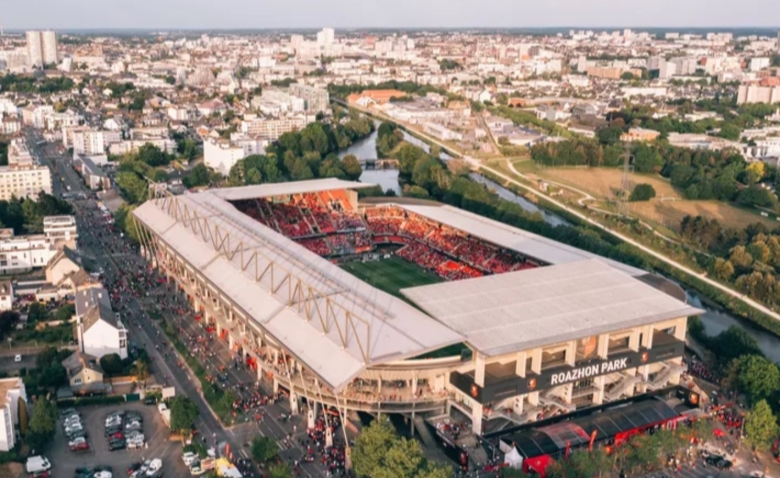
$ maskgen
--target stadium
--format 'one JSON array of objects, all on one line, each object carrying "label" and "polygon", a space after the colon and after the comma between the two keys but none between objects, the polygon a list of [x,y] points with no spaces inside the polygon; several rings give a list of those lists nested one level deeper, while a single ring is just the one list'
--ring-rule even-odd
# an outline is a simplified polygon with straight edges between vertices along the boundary
[{"label": "stadium", "polygon": [[374,198],[358,201],[358,190],[373,185],[332,179],[209,190],[149,200],[133,212],[145,255],[188,295],[202,322],[278,389],[288,393],[294,414],[304,399],[309,405],[332,407],[345,413],[402,414],[420,425],[420,417],[464,417],[462,427],[480,435],[511,426],[528,424],[680,384],[687,317],[702,312],[686,304],[683,290],[654,275],[444,204],[401,198]]}]

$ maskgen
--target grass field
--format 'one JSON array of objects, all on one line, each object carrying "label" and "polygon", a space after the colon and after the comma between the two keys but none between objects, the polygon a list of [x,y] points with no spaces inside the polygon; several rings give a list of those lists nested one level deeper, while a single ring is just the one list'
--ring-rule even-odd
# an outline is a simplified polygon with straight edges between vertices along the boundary
[{"label": "grass field", "polygon": [[[777,227],[780,223],[760,215],[757,211],[741,208],[716,200],[698,201],[685,200],[679,192],[666,180],[658,176],[631,173],[629,178],[632,186],[642,183],[651,184],[656,191],[656,198],[650,201],[630,203],[631,213],[647,221],[663,225],[675,231],[679,230],[680,221],[687,215],[699,215],[717,220],[726,227],[741,229],[752,223],[761,222],[771,227]],[[601,202],[615,200],[615,191],[621,187],[623,170],[607,168],[537,168],[535,172],[536,176],[562,183],[586,192]]]},{"label": "grass field", "polygon": [[373,286],[397,297],[403,298],[399,289],[442,282],[439,277],[399,257],[391,256],[391,258],[376,261],[362,262],[357,261],[341,264],[342,269]]},{"label": "grass field", "polygon": [[[366,262],[350,262],[339,265],[346,271],[377,288],[402,299],[407,300],[399,293],[400,289],[442,282],[441,278],[399,257],[393,255],[388,259]],[[420,359],[441,358],[455,356],[461,356],[463,352],[469,350],[465,344],[458,343],[414,357]]]}]

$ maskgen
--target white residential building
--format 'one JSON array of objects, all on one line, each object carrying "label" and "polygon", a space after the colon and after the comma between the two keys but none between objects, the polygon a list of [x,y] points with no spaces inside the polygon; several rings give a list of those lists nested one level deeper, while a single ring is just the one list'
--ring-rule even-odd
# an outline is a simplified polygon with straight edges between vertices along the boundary
[{"label": "white residential building", "polygon": [[242,121],[241,128],[241,132],[250,136],[257,137],[274,141],[278,139],[282,134],[302,129],[310,123],[315,121],[314,115],[297,115],[287,117],[271,119],[258,119]]},{"label": "white residential building", "polygon": [[11,280],[4,280],[0,282],[0,311],[12,310],[13,306],[14,297],[13,286]]},{"label": "white residential building", "polygon": [[34,161],[32,156],[27,146],[25,138],[16,138],[11,140],[11,142],[8,147],[8,166],[31,166]]},{"label": "white residential building", "polygon": [[0,275],[6,275],[27,272],[35,268],[45,267],[46,265],[56,252],[56,248],[51,244],[47,242],[44,235],[35,235],[14,237],[12,229],[2,229],[0,232]]},{"label": "white residential building", "polygon": [[768,103],[766,104],[780,103],[780,86],[762,86],[755,84],[744,84],[739,86],[737,98],[737,104],[754,103]]},{"label": "white residential building", "polygon": [[449,141],[460,141],[463,139],[463,135],[460,133],[452,130],[440,124],[431,122],[424,122],[423,125],[423,130],[427,133],[436,137],[442,140]]},{"label": "white residential building", "polygon": [[58,64],[58,46],[56,34],[54,31],[48,30],[40,33],[42,42],[43,61],[44,65]]},{"label": "white residential building", "polygon": [[44,63],[43,56],[43,51],[42,38],[39,31],[26,31],[26,42],[28,58],[28,63],[31,68],[42,68]]},{"label": "white residential building", "polygon": [[227,142],[217,141],[213,139],[207,139],[204,143],[204,163],[207,167],[211,168],[225,176],[229,174],[231,168],[240,160],[246,156],[244,148]]},{"label": "white residential building", "polygon": [[44,220],[43,234],[36,234],[24,236],[15,236],[12,229],[0,229],[0,275],[7,275],[28,272],[33,269],[46,267],[57,254],[60,249],[64,250],[66,246],[75,248],[78,235],[74,216],[46,216]]},{"label": "white residential building", "polygon": [[147,144],[150,144],[167,153],[171,153],[175,152],[177,146],[175,140],[163,138],[157,139],[126,140],[114,143],[109,146],[109,153],[116,155],[120,155],[138,150],[138,149]]},{"label": "white residential building", "polygon": [[16,427],[18,426],[19,416],[18,411],[20,399],[27,401],[26,389],[24,383],[20,377],[14,377],[0,380],[0,451],[6,452],[12,450],[16,444],[17,434]]},{"label": "white residential building", "polygon": [[12,166],[0,166],[0,200],[9,200],[13,197],[20,198],[26,197],[36,200],[42,190],[51,195],[52,189],[51,174],[49,168],[45,166]]},{"label": "white residential building", "polygon": [[305,103],[304,107],[307,112],[315,114],[320,112],[324,113],[330,109],[330,100],[328,91],[322,88],[318,88],[302,84],[294,83],[288,87],[288,93],[293,96],[303,99]]},{"label": "white residential building", "polygon": [[74,216],[68,215],[60,216],[48,216],[44,218],[43,225],[44,235],[47,241],[55,245],[55,247],[59,247],[66,245],[72,249],[76,249],[78,234],[77,224]]},{"label": "white residential building", "polygon": [[750,59],[749,70],[753,72],[757,72],[769,67],[770,65],[770,57],[757,57]]},{"label": "white residential building", "polygon": [[112,145],[122,141],[121,131],[78,130],[74,130],[70,136],[70,144],[65,143],[67,135],[63,134],[63,142],[66,147],[72,147],[74,155],[82,154],[89,155],[100,155],[105,154],[106,150]]},{"label": "white residential building", "polygon": [[106,355],[116,354],[123,359],[127,358],[127,329],[119,318],[119,314],[113,311],[110,304],[109,294],[107,290],[101,287],[94,287],[75,291],[75,304],[77,323],[77,331],[80,351],[93,356],[99,359]]}]

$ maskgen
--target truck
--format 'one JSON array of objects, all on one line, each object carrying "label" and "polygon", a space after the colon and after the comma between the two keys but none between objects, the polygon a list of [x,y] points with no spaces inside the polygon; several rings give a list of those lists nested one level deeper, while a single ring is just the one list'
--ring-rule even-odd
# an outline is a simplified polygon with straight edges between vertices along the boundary
[{"label": "truck", "polygon": [[26,471],[31,474],[36,473],[47,471],[51,469],[51,465],[47,458],[42,456],[32,456],[27,459],[26,466]]},{"label": "truck", "polygon": [[171,413],[166,404],[164,403],[159,403],[157,407],[166,426],[170,427],[170,417]]}]

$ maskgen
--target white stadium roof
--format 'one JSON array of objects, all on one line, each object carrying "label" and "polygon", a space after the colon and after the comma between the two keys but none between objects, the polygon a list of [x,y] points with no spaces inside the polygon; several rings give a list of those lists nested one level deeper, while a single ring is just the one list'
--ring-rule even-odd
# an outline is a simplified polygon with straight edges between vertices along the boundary
[{"label": "white stadium roof", "polygon": [[[293,354],[330,386],[339,391],[367,366],[405,359],[463,341],[460,335],[402,300],[380,291],[239,211],[223,199],[230,190],[218,190],[218,195],[210,191],[148,201],[134,211],[135,216],[176,253],[192,266],[194,272],[215,285],[219,293],[246,314],[252,322]],[[263,274],[273,262],[277,284],[272,287],[272,274]],[[179,221],[167,212],[169,204],[176,204]],[[299,280],[303,295],[290,297]],[[315,316],[315,310],[327,311],[324,322]],[[293,280],[280,286],[279,282],[289,272]],[[257,266],[246,266],[252,258],[257,258]],[[226,252],[240,249],[244,252],[230,256]],[[215,244],[224,248],[217,252]]]},{"label": "white stadium roof", "polygon": [[428,313],[454,330],[464,335],[469,344],[485,355],[494,356],[681,317],[700,314],[701,310],[692,307],[612,267],[599,259],[589,259],[571,263],[405,289],[401,292]]}]

